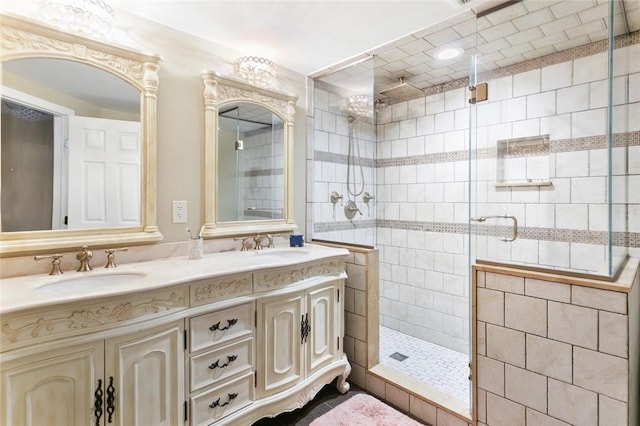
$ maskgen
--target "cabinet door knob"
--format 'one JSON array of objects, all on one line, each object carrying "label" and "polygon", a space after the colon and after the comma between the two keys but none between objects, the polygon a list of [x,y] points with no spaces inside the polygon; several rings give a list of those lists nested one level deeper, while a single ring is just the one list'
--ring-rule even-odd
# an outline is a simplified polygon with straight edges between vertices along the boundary
[{"label": "cabinet door knob", "polygon": [[226,368],[229,364],[237,359],[238,355],[228,355],[227,358],[227,362],[224,364],[219,364],[220,360],[220,359],[217,360],[213,363],[209,365],[209,369],[222,368]]},{"label": "cabinet door knob", "polygon": [[227,330],[237,323],[239,319],[229,319],[231,320],[227,320],[228,325],[224,327],[220,327],[220,322],[216,323],[208,328],[212,331],[222,331]]},{"label": "cabinet door knob", "polygon": [[228,399],[225,403],[220,403],[220,397],[209,405],[210,408],[223,407],[227,405],[234,399],[238,396],[238,393],[228,393],[227,395]]}]

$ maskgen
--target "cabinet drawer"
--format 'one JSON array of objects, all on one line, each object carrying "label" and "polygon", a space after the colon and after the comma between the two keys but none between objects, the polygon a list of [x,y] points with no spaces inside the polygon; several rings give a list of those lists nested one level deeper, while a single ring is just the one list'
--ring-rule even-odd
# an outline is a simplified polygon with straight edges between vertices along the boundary
[{"label": "cabinet drawer", "polygon": [[240,337],[252,335],[254,318],[254,303],[249,303],[199,316],[190,319],[190,349],[192,353]]},{"label": "cabinet drawer", "polygon": [[253,387],[254,376],[251,371],[243,376],[227,384],[215,388],[191,398],[191,426],[208,425],[250,404],[254,399],[254,385]]},{"label": "cabinet drawer", "polygon": [[201,388],[215,383],[244,371],[249,371],[253,369],[253,348],[252,350],[253,339],[247,339],[221,348],[214,351],[205,353],[191,358],[190,363],[190,381],[191,391],[195,391]]},{"label": "cabinet drawer", "polygon": [[213,301],[236,296],[246,295],[252,292],[252,273],[240,274],[216,278],[212,278],[195,282],[190,285],[191,301],[192,306],[202,305]]}]

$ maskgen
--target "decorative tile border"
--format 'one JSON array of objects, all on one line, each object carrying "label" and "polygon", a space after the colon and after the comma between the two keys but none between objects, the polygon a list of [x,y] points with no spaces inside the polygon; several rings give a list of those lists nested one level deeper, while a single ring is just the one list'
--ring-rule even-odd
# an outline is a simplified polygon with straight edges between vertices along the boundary
[{"label": "decorative tile border", "polygon": [[[461,234],[469,234],[469,227],[467,223],[438,222],[410,221],[380,219],[355,222],[344,221],[334,222],[324,222],[314,223],[313,234],[345,230],[375,228],[385,228],[414,231]],[[590,244],[597,245],[608,245],[608,233],[604,231],[576,230],[568,229],[525,227],[519,226],[518,231],[518,239]],[[472,224],[471,228],[473,233],[480,236],[509,237],[512,231],[511,226],[498,225]],[[640,233],[622,232],[612,232],[612,244],[619,247],[640,248]]]},{"label": "decorative tile border", "polygon": [[284,173],[284,169],[282,168],[278,168],[274,169],[255,169],[244,171],[243,176],[248,177],[271,176],[283,175]]},{"label": "decorative tile border", "polygon": [[[380,168],[413,165],[442,163],[462,161],[468,161],[468,150],[463,150],[385,159],[363,159],[363,166]],[[574,152],[587,150],[606,149],[608,145],[606,135],[573,138],[549,141],[549,147],[541,146],[541,150],[530,149],[521,151],[522,156],[535,155],[543,155],[562,152]],[[635,131],[615,134],[613,146],[617,148],[621,147],[640,146],[640,131]],[[319,161],[340,164],[347,164],[347,155],[326,152],[314,150],[315,161]],[[497,158],[497,147],[476,149],[472,153],[473,159],[486,159]]]}]

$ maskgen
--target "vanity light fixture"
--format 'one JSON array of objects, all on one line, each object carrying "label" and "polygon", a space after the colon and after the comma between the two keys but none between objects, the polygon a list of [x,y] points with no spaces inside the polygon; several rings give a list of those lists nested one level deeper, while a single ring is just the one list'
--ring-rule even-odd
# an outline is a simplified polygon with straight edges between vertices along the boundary
[{"label": "vanity light fixture", "polygon": [[274,62],[266,58],[254,56],[242,56],[244,57],[237,58],[234,63],[234,75],[250,84],[266,88],[271,86],[274,82],[276,78],[276,68]]},{"label": "vanity light fixture", "polygon": [[446,46],[439,49],[435,52],[434,57],[439,60],[448,60],[453,59],[459,56],[464,52],[460,47]]},{"label": "vanity light fixture", "polygon": [[41,18],[46,22],[51,23],[60,28],[95,38],[110,39],[112,35],[112,27],[114,16],[112,7],[104,0],[39,0]]}]

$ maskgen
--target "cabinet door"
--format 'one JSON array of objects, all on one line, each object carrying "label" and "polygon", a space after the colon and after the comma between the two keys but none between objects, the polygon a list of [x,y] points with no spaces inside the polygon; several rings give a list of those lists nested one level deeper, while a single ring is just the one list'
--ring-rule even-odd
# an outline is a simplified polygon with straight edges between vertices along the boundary
[{"label": "cabinet door", "polygon": [[[115,390],[115,407],[113,418],[115,425],[124,426],[165,426],[182,424],[184,419],[184,359],[183,338],[184,322],[180,321],[162,327],[124,336],[106,341],[106,358],[105,381],[110,382],[112,377]],[[109,396],[108,388],[104,395]]]},{"label": "cabinet door", "polygon": [[337,352],[339,332],[339,306],[337,296],[337,284],[336,282],[310,290],[307,297],[307,307],[310,329],[306,340],[308,348],[306,349],[307,357],[307,375],[319,368],[334,361]]},{"label": "cabinet door", "polygon": [[31,356],[8,362],[2,364],[0,392],[2,396],[0,424],[15,425],[36,426],[40,425],[55,426],[82,425],[97,424],[94,417],[95,399],[94,393],[98,388],[98,381],[101,380],[101,388],[104,392],[104,384],[102,380],[104,347],[102,342],[75,346],[61,350]]},{"label": "cabinet door", "polygon": [[301,324],[303,317],[302,312],[304,293],[299,292],[282,296],[266,298],[258,301],[258,326],[256,355],[257,361],[258,393],[260,397],[272,394],[289,387],[295,384],[302,379],[302,347]]}]

